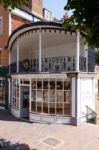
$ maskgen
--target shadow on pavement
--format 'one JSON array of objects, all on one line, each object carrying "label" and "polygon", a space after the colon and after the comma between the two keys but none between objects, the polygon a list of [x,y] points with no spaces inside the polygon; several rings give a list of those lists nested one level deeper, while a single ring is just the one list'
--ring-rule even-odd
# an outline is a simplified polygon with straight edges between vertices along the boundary
[{"label": "shadow on pavement", "polygon": [[14,117],[8,110],[4,109],[0,109],[0,120],[3,121],[11,121],[22,122],[31,123],[27,120],[22,120]]},{"label": "shadow on pavement", "polygon": [[36,149],[30,149],[28,145],[23,143],[22,144],[18,143],[13,144],[12,145],[10,141],[6,141],[5,139],[0,139],[0,150],[38,150]]}]

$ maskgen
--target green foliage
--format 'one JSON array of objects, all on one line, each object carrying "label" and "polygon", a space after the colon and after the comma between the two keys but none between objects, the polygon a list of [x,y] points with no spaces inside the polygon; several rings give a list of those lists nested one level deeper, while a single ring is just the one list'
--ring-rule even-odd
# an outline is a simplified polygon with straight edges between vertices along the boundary
[{"label": "green foliage", "polygon": [[78,29],[82,32],[85,33],[86,37],[86,39],[88,43],[90,46],[98,48],[99,46],[99,0],[89,1],[91,0],[68,0],[66,6],[63,8],[68,11],[71,10],[72,10],[73,14],[72,15],[68,20],[64,21],[64,26],[67,28],[73,28]]},{"label": "green foliage", "polygon": [[12,10],[10,9],[14,9],[16,7],[17,8],[25,4],[27,4],[25,3],[29,0],[0,0],[0,5],[1,3],[4,7],[6,9],[10,11]]}]

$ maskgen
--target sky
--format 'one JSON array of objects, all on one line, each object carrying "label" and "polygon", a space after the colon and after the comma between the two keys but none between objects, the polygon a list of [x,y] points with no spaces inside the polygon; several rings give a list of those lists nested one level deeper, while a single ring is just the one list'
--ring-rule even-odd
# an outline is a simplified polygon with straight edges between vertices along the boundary
[{"label": "sky", "polygon": [[64,12],[64,7],[67,1],[68,0],[43,0],[43,7],[54,13],[54,15],[57,19],[61,19],[66,12],[65,10]]}]

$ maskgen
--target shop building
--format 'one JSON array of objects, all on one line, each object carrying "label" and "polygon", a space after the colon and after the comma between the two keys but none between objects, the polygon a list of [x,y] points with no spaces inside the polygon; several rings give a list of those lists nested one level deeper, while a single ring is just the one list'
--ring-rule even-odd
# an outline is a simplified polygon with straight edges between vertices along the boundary
[{"label": "shop building", "polygon": [[[57,123],[61,123],[77,125],[88,120],[88,108],[95,112],[95,74],[92,67],[92,72],[88,72],[88,58],[85,51],[85,46],[82,41],[85,39],[85,35],[77,31],[71,30],[67,30],[63,29],[61,24],[50,22],[37,22],[35,23],[31,23],[20,27],[15,30],[9,38],[6,48],[9,50],[9,73],[10,77],[9,88],[9,106],[13,115],[19,118],[26,118],[34,122]],[[90,119],[94,116],[90,115],[89,118]]]}]

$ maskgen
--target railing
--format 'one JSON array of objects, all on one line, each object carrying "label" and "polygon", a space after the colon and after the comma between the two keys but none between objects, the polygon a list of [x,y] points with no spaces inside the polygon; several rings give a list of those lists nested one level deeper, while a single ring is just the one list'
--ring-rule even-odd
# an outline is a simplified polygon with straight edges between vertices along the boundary
[{"label": "railing", "polygon": [[97,116],[96,112],[91,109],[90,107],[86,106],[86,110],[87,112],[86,117],[87,123],[91,123],[96,124],[96,116]]},{"label": "railing", "polygon": [[[42,72],[48,72],[55,73],[64,72],[71,71],[75,71],[75,57],[71,56],[73,57],[62,56],[60,57],[56,57],[42,58]],[[34,73],[38,72],[39,65],[38,63],[38,59],[32,59],[34,60],[26,59],[24,60],[19,62],[19,72],[22,73],[27,73],[30,72],[28,73],[36,72]],[[84,71],[85,73],[86,69],[86,59],[85,57],[81,57],[80,55],[80,71]],[[16,73],[16,63],[12,63],[10,67],[11,73]]]}]

